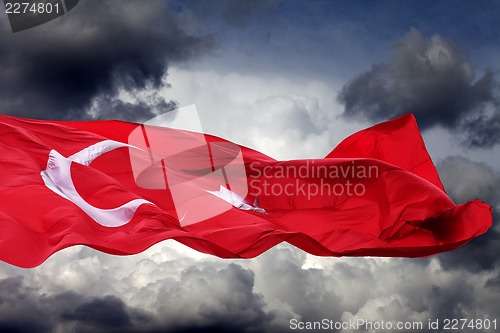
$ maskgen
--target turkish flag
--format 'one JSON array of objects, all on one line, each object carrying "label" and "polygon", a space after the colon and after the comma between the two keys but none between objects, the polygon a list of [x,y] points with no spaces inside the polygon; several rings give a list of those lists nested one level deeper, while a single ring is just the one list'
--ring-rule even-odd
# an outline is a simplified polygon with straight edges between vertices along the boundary
[{"label": "turkish flag", "polygon": [[168,128],[117,121],[65,122],[23,119],[1,115],[0,120],[0,260],[22,267],[36,267],[56,251],[73,245],[82,244],[108,253],[121,255],[138,253],[163,240],[172,238],[199,251],[225,258],[248,258],[256,256],[284,240],[316,256],[388,256],[421,257],[453,249],[486,232],[492,223],[492,208],[479,200],[455,205],[446,194],[424,144],[413,115],[407,115],[358,132],[346,139],[323,159],[279,161],[256,151],[214,136]]}]

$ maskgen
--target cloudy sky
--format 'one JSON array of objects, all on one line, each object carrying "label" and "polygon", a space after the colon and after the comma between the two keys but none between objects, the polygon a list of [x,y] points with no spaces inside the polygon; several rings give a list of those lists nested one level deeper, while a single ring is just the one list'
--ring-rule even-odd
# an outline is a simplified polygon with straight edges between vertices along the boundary
[{"label": "cloudy sky", "polygon": [[493,206],[495,223],[489,232],[460,249],[424,259],[346,258],[316,258],[284,243],[251,260],[225,260],[203,255],[173,241],[162,242],[140,254],[126,257],[110,256],[85,247],[71,247],[52,256],[41,267],[25,270],[0,262],[0,332],[290,332],[290,320],[306,321],[363,319],[372,321],[423,322],[455,318],[496,320],[500,326],[500,230],[498,226],[500,203],[500,37],[498,26],[499,0],[470,1],[306,1],[293,0],[245,1],[216,0],[142,1],[81,1],[71,12],[46,24],[13,34],[3,9],[0,15],[0,113],[25,117],[73,120],[112,119],[143,121],[177,107],[196,104],[205,131],[257,149],[279,159],[322,157],[347,135],[373,124],[410,112],[414,113],[449,196],[458,204],[478,197]]}]

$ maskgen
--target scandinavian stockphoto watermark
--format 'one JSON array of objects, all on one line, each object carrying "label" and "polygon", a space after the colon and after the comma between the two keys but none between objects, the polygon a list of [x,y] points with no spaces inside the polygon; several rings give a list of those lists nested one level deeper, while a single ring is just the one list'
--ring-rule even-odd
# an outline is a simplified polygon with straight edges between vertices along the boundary
[{"label": "scandinavian stockphoto watermark", "polygon": [[310,200],[317,196],[361,196],[365,195],[367,189],[366,180],[379,178],[379,167],[376,165],[369,165],[363,160],[339,161],[335,163],[325,163],[325,160],[305,160],[294,163],[266,165],[261,162],[257,161],[250,163],[249,167],[250,171],[249,176],[249,193],[254,196],[297,196]]},{"label": "scandinavian stockphoto watermark", "polygon": [[138,126],[129,134],[128,141],[131,164],[136,184],[143,188],[155,190],[168,189],[175,207],[177,216],[182,226],[194,224],[219,215],[233,208],[267,214],[266,207],[259,207],[259,198],[268,197],[293,197],[299,200],[313,201],[319,199],[336,200],[353,196],[364,196],[367,190],[367,184],[379,177],[379,170],[377,165],[368,164],[367,160],[337,159],[333,164],[331,159],[303,160],[282,162],[253,160],[245,162],[240,145],[205,135],[202,126],[199,113],[194,104],[158,116]]}]

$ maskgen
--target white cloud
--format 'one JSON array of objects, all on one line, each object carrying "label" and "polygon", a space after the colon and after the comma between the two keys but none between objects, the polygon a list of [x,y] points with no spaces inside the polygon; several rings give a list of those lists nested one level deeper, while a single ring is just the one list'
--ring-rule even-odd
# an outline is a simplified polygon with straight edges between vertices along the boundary
[{"label": "white cloud", "polygon": [[168,82],[172,84],[172,88],[166,88],[162,93],[168,98],[175,98],[181,107],[195,103],[205,132],[223,137],[235,142],[258,150],[278,159],[309,158],[320,158],[327,154],[337,143],[350,134],[362,128],[364,124],[354,123],[346,123],[336,117],[342,112],[336,100],[338,86],[331,83],[305,79],[299,82],[284,78],[269,78],[238,74],[222,74],[209,70],[187,70],[175,68],[169,72]]},{"label": "white cloud", "polygon": [[[343,320],[358,318],[375,321],[422,321],[447,315],[468,315],[479,318],[500,316],[496,303],[500,295],[500,290],[492,288],[486,283],[500,273],[499,268],[489,271],[475,272],[443,269],[437,259],[322,258],[314,257],[289,245],[280,245],[252,260],[225,260],[206,255],[191,256],[188,249],[171,241],[163,242],[136,256],[120,257],[107,255],[82,247],[63,250],[51,257],[47,263],[34,270],[24,270],[25,284],[31,286],[28,291],[56,302],[61,293],[70,292],[91,297],[102,297],[110,294],[124,301],[128,308],[144,311],[154,318],[151,324],[166,328],[188,326],[193,323],[200,326],[231,322],[236,327],[250,327],[257,331],[286,329],[291,318],[307,321],[326,319]],[[306,267],[315,261],[315,267]]]}]

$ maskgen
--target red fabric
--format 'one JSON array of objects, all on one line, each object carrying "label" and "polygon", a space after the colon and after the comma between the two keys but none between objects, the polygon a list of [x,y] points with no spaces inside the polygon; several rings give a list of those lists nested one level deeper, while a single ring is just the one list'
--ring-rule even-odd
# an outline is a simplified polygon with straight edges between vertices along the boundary
[{"label": "red fabric", "polygon": [[[345,140],[323,159],[279,161],[251,149],[240,147],[246,173],[249,188],[245,198],[250,204],[256,197],[267,214],[232,207],[224,212],[198,223],[181,226],[170,189],[149,189],[137,185],[133,174],[128,147],[118,148],[99,157],[88,166],[71,163],[71,177],[78,192],[87,202],[102,209],[110,209],[141,197],[152,203],[140,205],[128,224],[117,227],[106,227],[97,223],[76,205],[47,188],[39,173],[47,167],[48,153],[53,149],[67,157],[93,144],[108,139],[126,143],[131,132],[137,128],[137,124],[117,121],[71,122],[42,121],[0,116],[0,260],[22,267],[35,267],[56,251],[73,245],[82,244],[112,254],[132,254],[140,252],[160,241],[172,238],[199,251],[225,258],[253,258],[284,240],[316,256],[389,256],[420,257],[454,249],[487,231],[492,224],[492,208],[478,199],[456,206],[446,195],[436,170],[427,152],[413,116],[407,115],[356,133]],[[168,145],[182,145],[186,140],[215,143],[229,143],[221,138],[165,128],[155,128],[156,134]],[[219,145],[223,156],[208,162],[191,151],[188,170],[179,170],[194,176],[208,167],[217,168],[232,159],[231,150]],[[321,193],[313,194],[302,189],[347,189],[350,182],[365,190],[362,195]],[[348,171],[350,166],[365,170],[372,167],[377,176],[367,177]],[[338,170],[340,177],[313,173],[319,170]],[[269,188],[290,190],[280,195],[266,192],[266,183]],[[302,175],[284,175],[283,170],[303,170]],[[159,164],[146,171],[155,172]]]}]

